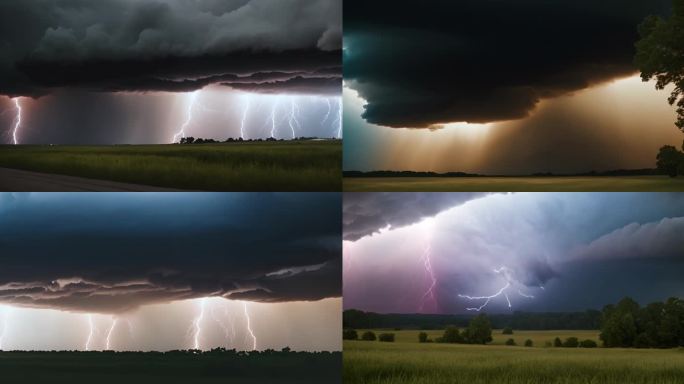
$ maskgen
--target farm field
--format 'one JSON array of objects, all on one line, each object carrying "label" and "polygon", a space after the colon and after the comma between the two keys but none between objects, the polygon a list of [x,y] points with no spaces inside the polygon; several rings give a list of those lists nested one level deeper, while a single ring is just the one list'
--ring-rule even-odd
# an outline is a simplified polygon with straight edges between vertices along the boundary
[{"label": "farm field", "polygon": [[182,145],[66,146],[0,146],[0,167],[54,174],[186,190],[227,191],[339,191],[341,187],[341,167],[342,145],[340,140],[330,141],[288,141]]},{"label": "farm field", "polygon": [[[392,343],[373,341],[344,341],[344,383],[394,384],[471,383],[524,383],[528,384],[557,383],[590,383],[594,384],[623,383],[642,383],[647,384],[684,383],[684,349],[648,349],[566,348],[544,347],[544,341],[551,341],[557,336],[563,339],[570,336],[598,340],[598,331],[517,331],[512,335],[501,335],[500,329],[493,332],[494,342],[488,345],[443,344],[435,343],[418,343],[418,331],[387,331],[379,330],[375,333],[391,332],[396,334],[396,341]],[[534,347],[511,346],[502,345],[509,337],[514,338],[519,346],[528,338],[534,341]],[[440,336],[443,331],[426,331],[431,339]],[[365,331],[359,330],[359,336]]]},{"label": "farm field", "polygon": [[357,178],[344,178],[344,191],[353,192],[378,192],[382,191],[411,192],[475,192],[480,191],[503,192],[550,192],[561,191],[565,192],[588,191],[623,192],[656,191],[684,191],[684,178],[670,178],[666,176],[603,176],[569,177],[454,177],[450,178],[442,177],[423,177],[411,178],[407,177]]}]

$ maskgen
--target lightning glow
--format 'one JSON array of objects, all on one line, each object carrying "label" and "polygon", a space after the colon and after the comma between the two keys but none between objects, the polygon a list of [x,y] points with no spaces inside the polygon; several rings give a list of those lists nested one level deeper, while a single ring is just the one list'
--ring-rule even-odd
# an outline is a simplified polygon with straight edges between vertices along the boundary
[{"label": "lightning glow", "polygon": [[118,320],[117,316],[112,318],[112,323],[107,333],[106,340],[106,350],[110,350],[111,341],[111,337],[113,332],[116,327]]},{"label": "lightning glow", "polygon": [[86,352],[87,351],[90,351],[91,342],[94,335],[94,326],[93,319],[91,314],[88,314],[87,316],[89,327],[89,332],[87,340],[84,348]]},{"label": "lightning glow", "polygon": [[[508,308],[513,308],[508,294],[509,287],[510,289],[513,284],[520,285],[512,276],[511,270],[504,266],[494,270],[494,272],[504,277],[506,281],[506,284],[494,294],[486,296],[473,296],[461,294],[457,295],[460,297],[472,301],[483,301],[481,305],[474,307],[469,307],[465,310],[472,311],[480,311],[488,305],[490,301],[498,297],[503,296],[507,302]],[[523,293],[519,288],[517,292],[519,296],[530,299],[534,299],[534,296]]]},{"label": "lightning glow", "polygon": [[[212,307],[211,314],[213,319],[219,326],[222,330],[227,344],[229,346],[233,344],[235,338],[236,332],[235,333],[234,321],[228,320],[230,327],[226,325],[219,315],[216,314],[216,307]],[[229,311],[227,307],[225,307],[223,313],[223,315],[226,319],[230,319],[230,315]]]},{"label": "lightning glow", "polygon": [[18,133],[21,127],[22,121],[22,107],[20,101],[21,97],[17,97],[12,99],[14,101],[16,112],[16,116],[14,120],[14,125],[12,134],[13,138],[13,144],[16,145],[18,144]]},{"label": "lightning glow", "polygon": [[179,129],[174,135],[172,139],[172,143],[176,143],[179,142],[180,138],[186,138],[186,130],[189,126],[193,118],[193,112],[196,102],[199,91],[194,92],[190,93],[189,98],[186,114],[186,119],[183,123]]},{"label": "lightning glow", "polygon": [[435,294],[434,290],[436,286],[437,282],[432,266],[431,257],[431,247],[429,243],[426,248],[421,257],[421,260],[425,268],[425,272],[429,279],[429,285],[422,297],[421,304],[418,311],[422,312],[428,299],[435,303],[436,303]]},{"label": "lightning glow", "polygon": [[0,350],[3,350],[3,343],[5,334],[7,329],[8,317],[8,313],[9,309],[3,308],[0,326]]},{"label": "lightning glow", "polygon": [[248,310],[247,303],[243,301],[244,316],[245,314],[247,329],[252,339],[252,350],[256,350],[257,348],[257,339],[251,327],[251,321],[250,316]]},{"label": "lightning glow", "polygon": [[193,333],[194,345],[194,349],[199,350],[200,348],[201,333],[202,331],[201,325],[204,318],[205,313],[206,299],[204,298],[200,300],[200,312],[198,316],[194,319],[192,327],[194,331]]}]

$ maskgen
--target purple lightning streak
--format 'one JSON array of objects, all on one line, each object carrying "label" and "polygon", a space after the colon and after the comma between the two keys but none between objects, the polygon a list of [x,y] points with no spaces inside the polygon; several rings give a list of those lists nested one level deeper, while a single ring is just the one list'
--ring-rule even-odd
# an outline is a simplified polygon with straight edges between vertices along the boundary
[{"label": "purple lightning streak", "polygon": [[[505,285],[492,295],[484,296],[474,296],[459,294],[458,297],[473,301],[483,301],[481,305],[474,307],[467,307],[466,310],[471,311],[480,311],[484,308],[494,299],[501,296],[505,297],[509,310],[512,306],[508,292],[508,290],[514,285],[520,285],[520,283],[513,278],[511,270],[504,266],[493,270],[497,274],[503,276],[506,282]],[[534,299],[534,296],[523,293],[519,288],[517,292],[519,296],[530,299]]]},{"label": "purple lightning streak", "polygon": [[13,144],[16,145],[18,144],[18,133],[22,123],[22,107],[20,101],[21,97],[17,97],[12,99],[14,102],[16,110],[16,116],[14,122],[14,126],[12,134],[13,138]]},{"label": "purple lightning streak", "polygon": [[432,266],[431,255],[431,246],[432,245],[428,244],[420,259],[423,264],[425,269],[425,273],[429,280],[429,285],[422,297],[421,302],[419,309],[422,313],[429,298],[436,307],[436,300],[434,291],[437,284],[437,280],[434,273]]}]

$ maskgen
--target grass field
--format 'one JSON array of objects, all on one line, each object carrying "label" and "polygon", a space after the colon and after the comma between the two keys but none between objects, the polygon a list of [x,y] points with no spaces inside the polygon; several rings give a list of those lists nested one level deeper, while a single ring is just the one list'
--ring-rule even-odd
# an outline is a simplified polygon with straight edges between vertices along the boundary
[{"label": "grass field", "polygon": [[19,169],[40,172],[180,189],[226,191],[339,191],[341,187],[341,166],[342,146],[341,141],[280,141],[190,145],[83,146],[0,146],[0,167]]},{"label": "grass field", "polygon": [[247,384],[268,383],[341,383],[341,353],[286,353],[278,352],[255,355],[220,353],[208,353],[197,355],[186,353],[124,353],[102,352],[0,352],[0,364],[1,382],[6,383],[36,383],[77,384],[84,383],[113,384],[162,383],[166,384],[223,383]]},{"label": "grass field", "polygon": [[[417,331],[376,331],[396,333],[396,343],[388,343],[361,341],[344,341],[344,383],[387,384],[428,384],[467,383],[471,384],[500,383],[514,384],[571,383],[604,384],[632,383],[657,384],[684,383],[684,350],[608,349],[604,348],[586,349],[544,347],[544,342],[553,340],[556,336],[563,338],[572,336],[597,340],[598,332],[584,331],[516,331],[514,335],[501,335],[501,331],[494,331],[494,342],[490,345],[477,345],[418,343]],[[511,336],[520,345],[528,338],[533,340],[535,346],[531,348],[519,346],[514,347],[501,345]],[[427,331],[432,338],[442,335],[442,331]]]},{"label": "grass field", "polygon": [[666,176],[615,176],[605,177],[598,176],[594,177],[462,177],[444,178],[440,177],[432,178],[395,178],[391,177],[381,178],[344,178],[344,191],[357,192],[389,191],[406,192],[449,192],[476,192],[480,191],[503,192],[517,192],[527,191],[531,192],[558,191],[574,192],[579,191],[604,191],[608,192],[631,191],[684,191],[684,178],[670,178]]}]

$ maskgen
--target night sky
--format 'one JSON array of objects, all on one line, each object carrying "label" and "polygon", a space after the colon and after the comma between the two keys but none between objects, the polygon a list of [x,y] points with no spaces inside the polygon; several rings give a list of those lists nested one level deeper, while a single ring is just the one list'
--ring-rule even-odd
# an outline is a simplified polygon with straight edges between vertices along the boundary
[{"label": "night sky", "polygon": [[533,193],[508,194],[410,193],[348,194],[344,197],[344,307],[386,313],[470,313],[467,309],[481,306],[486,299],[470,300],[464,296],[478,297],[494,295],[510,283],[505,291],[511,303],[510,309],[504,296],[493,298],[483,310],[501,313],[516,311],[572,311],[601,308],[628,295],[644,304],[684,294],[681,276],[684,271],[684,195],[673,193]]},{"label": "night sky", "polygon": [[345,148],[345,170],[406,170],[461,171],[486,173],[583,172],[593,170],[653,167],[658,147],[668,144],[680,146],[684,138],[674,125],[675,111],[667,103],[668,92],[656,91],[653,83],[641,83],[633,61],[638,24],[648,15],[668,16],[670,0],[588,1],[555,0],[551,1],[529,0],[510,2],[491,0],[430,1],[430,6],[419,6],[413,1],[373,1],[350,0],[345,2],[344,59],[345,95],[345,131],[348,144]]},{"label": "night sky", "polygon": [[[102,332],[116,318],[136,323],[136,329],[162,324],[147,341],[123,340],[120,348],[164,349],[189,347],[188,328],[203,306],[202,301],[208,299],[203,347],[225,345],[223,336],[210,338],[208,332],[221,333],[222,321],[230,325],[231,316],[238,318],[237,333],[244,332],[244,302],[261,331],[260,348],[288,346],[280,343],[301,338],[296,344],[299,349],[336,349],[338,344],[341,286],[340,194],[293,193],[177,193],[9,194],[0,194],[0,263],[0,341],[19,349],[35,346],[20,336],[22,331],[29,340],[28,330],[19,320],[24,315],[30,323],[53,329],[61,324],[71,324],[65,332],[79,335],[56,345],[81,347],[88,316],[94,316],[100,337],[95,342],[102,348]],[[320,339],[308,341],[297,332],[308,332],[309,327]],[[273,330],[273,321],[283,325],[279,333]],[[56,341],[48,337],[38,347]]]},{"label": "night sky", "polygon": [[[298,128],[297,136],[332,137],[333,120],[325,122],[328,101],[336,103],[341,93],[341,2],[334,0],[203,0],[190,2],[178,0],[117,0],[87,1],[83,0],[33,1],[10,0],[0,3],[0,44],[4,53],[0,59],[0,95],[7,95],[0,104],[3,126],[11,127],[14,118],[13,105],[8,98],[19,97],[28,106],[22,143],[84,143],[168,142],[168,136],[186,117],[188,106],[183,104],[185,94],[204,89],[223,93],[210,102],[205,100],[194,114],[219,110],[211,119],[223,121],[222,137],[210,128],[205,130],[206,122],[195,123],[193,136],[214,134],[219,138],[235,137],[235,124],[240,124],[242,110],[235,117],[231,109],[243,109],[245,95],[253,95],[255,104],[268,103],[269,107],[254,115],[251,130],[252,137],[270,137],[258,131],[276,102],[266,96],[283,95],[280,114],[287,115],[292,103],[298,103],[302,116],[315,115],[314,121]],[[40,121],[50,119],[50,125],[46,128]],[[51,140],[47,142],[40,132],[45,132]],[[308,97],[319,99],[315,103],[307,102]],[[288,124],[279,122],[284,132]],[[288,137],[285,133],[278,132],[278,137]]]}]

